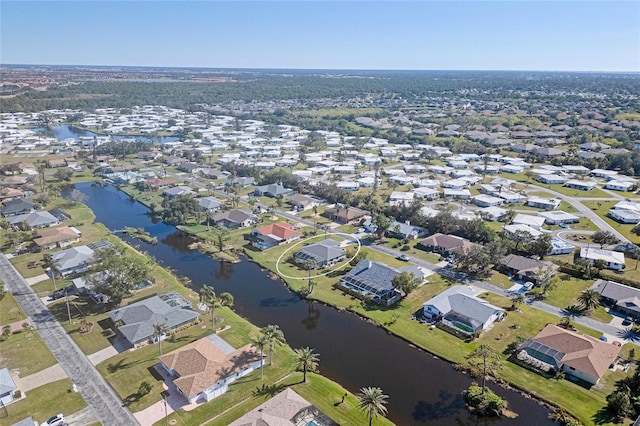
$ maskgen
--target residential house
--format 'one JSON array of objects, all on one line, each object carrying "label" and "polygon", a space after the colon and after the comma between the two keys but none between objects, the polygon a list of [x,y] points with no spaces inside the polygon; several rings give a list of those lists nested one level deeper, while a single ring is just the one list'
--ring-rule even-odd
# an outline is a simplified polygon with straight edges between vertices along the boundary
[{"label": "residential house", "polygon": [[14,200],[6,201],[0,209],[0,213],[5,217],[26,214],[30,213],[35,212],[35,203],[32,199],[26,198],[21,198]]},{"label": "residential house", "polygon": [[542,183],[549,184],[564,184],[567,180],[567,178],[563,176],[557,175],[555,174],[545,173],[539,175],[535,177],[536,180]]},{"label": "residential house", "polygon": [[600,260],[605,262],[605,269],[620,270],[625,269],[625,258],[624,253],[620,252],[596,248],[594,247],[582,247],[580,251],[579,257],[586,260],[593,265],[596,260]]},{"label": "residential house", "polygon": [[505,219],[509,213],[509,210],[503,208],[497,207],[486,207],[478,210],[478,212],[482,218],[493,221],[501,221]]},{"label": "residential house", "polygon": [[558,269],[557,265],[549,262],[537,260],[522,256],[513,254],[508,254],[502,261],[500,265],[500,269],[509,275],[535,284],[537,280],[536,276],[540,271],[549,270],[556,270]]},{"label": "residential house", "polygon": [[151,341],[155,332],[154,324],[163,323],[169,331],[191,323],[198,319],[199,314],[192,309],[190,302],[174,292],[151,297],[110,311],[108,315],[120,334],[135,347]]},{"label": "residential house", "polygon": [[496,321],[503,319],[504,315],[504,310],[491,304],[484,300],[475,296],[479,293],[468,286],[457,285],[449,288],[438,295],[423,303],[423,316],[430,320],[440,321],[445,329],[454,331],[469,336],[476,335],[487,329]]},{"label": "residential house", "polygon": [[571,188],[580,190],[585,191],[589,191],[595,188],[597,184],[596,182],[590,181],[586,181],[573,179],[565,182],[564,186]]},{"label": "residential house", "polygon": [[570,213],[559,210],[554,211],[550,211],[538,212],[538,216],[544,218],[545,223],[553,225],[564,225],[579,222],[579,217]]},{"label": "residential house", "polygon": [[197,340],[160,357],[160,364],[170,375],[174,384],[179,391],[190,403],[207,402],[227,392],[229,384],[261,367],[264,358],[250,343],[236,350],[216,334]]},{"label": "residential house", "polygon": [[439,233],[437,233],[420,241],[417,245],[426,250],[435,252],[446,256],[451,255],[455,252],[463,251],[466,252],[475,244],[464,238],[458,236]]},{"label": "residential house", "polygon": [[501,205],[504,201],[503,199],[489,195],[485,194],[480,194],[472,197],[471,202],[476,205],[480,207],[495,207]]},{"label": "residential house", "polygon": [[396,221],[393,221],[390,225],[386,232],[387,235],[393,238],[413,240],[419,238],[424,237],[428,231],[424,228],[417,226],[410,225],[409,223],[405,223]]},{"label": "residential house", "polygon": [[43,228],[58,225],[60,220],[47,211],[34,211],[36,212],[27,213],[8,217],[7,220],[14,228],[25,230],[34,230],[38,228]]},{"label": "residential house", "polygon": [[513,224],[503,226],[503,229],[509,238],[514,239],[518,238],[520,235],[527,236],[526,239],[528,241],[533,241],[542,235],[542,232],[527,225],[523,224],[515,224],[511,223]]},{"label": "residential house", "polygon": [[199,173],[204,169],[204,167],[196,163],[186,162],[181,164],[177,167],[179,171],[190,174],[194,174]]},{"label": "residential house", "polygon": [[294,226],[286,222],[277,222],[262,226],[255,229],[249,234],[248,238],[253,246],[261,250],[266,249],[295,240],[300,238],[300,233],[296,231]]},{"label": "residential house", "polygon": [[8,368],[2,368],[0,371],[0,405],[8,405],[14,401],[14,393],[17,389],[17,385],[13,379]]},{"label": "residential house", "polygon": [[413,193],[415,198],[429,200],[434,200],[440,197],[440,192],[437,190],[432,188],[426,187],[420,187],[413,189]]},{"label": "residential house", "polygon": [[279,184],[270,184],[256,187],[253,195],[260,196],[265,196],[273,198],[284,197],[294,194],[295,192],[293,189],[285,188],[282,184],[278,183]]},{"label": "residential house", "polygon": [[401,293],[393,287],[392,281],[402,271],[391,267],[383,263],[363,259],[346,274],[340,278],[340,285],[347,291],[366,300],[370,300],[374,303],[382,305],[389,306],[401,299]]},{"label": "residential house", "polygon": [[467,189],[462,189],[444,188],[443,191],[443,197],[447,198],[460,199],[469,199],[471,198],[471,194],[469,190]]},{"label": "residential house", "polygon": [[193,197],[197,194],[189,187],[185,186],[177,186],[175,187],[168,188],[163,191],[163,195],[170,199],[174,199],[178,198],[182,196],[188,196]]},{"label": "residential house", "polygon": [[239,177],[235,178],[229,179],[225,182],[225,186],[239,185],[243,187],[251,186],[255,184],[255,178],[253,177]]},{"label": "residential house", "polygon": [[552,324],[549,324],[532,339],[528,339],[516,350],[516,357],[521,361],[548,372],[561,371],[570,378],[575,378],[595,386],[608,370],[620,352],[620,347],[597,339],[593,337],[562,328]]},{"label": "residential house", "polygon": [[347,207],[343,205],[336,204],[336,205],[327,208],[323,214],[323,216],[327,217],[333,221],[340,223],[346,224],[355,221],[359,220],[370,214],[368,211],[364,210],[354,207]]},{"label": "residential house", "polygon": [[80,241],[81,237],[81,231],[74,227],[63,226],[61,227],[41,229],[37,231],[37,238],[33,238],[33,243],[38,247],[45,250],[51,249],[57,247],[63,248]]},{"label": "residential house", "polygon": [[297,211],[303,211],[308,210],[320,205],[323,201],[318,198],[300,194],[295,194],[288,197],[287,202],[292,205],[293,208]]},{"label": "residential house", "polygon": [[627,180],[612,180],[607,182],[604,188],[607,189],[619,191],[623,191],[625,192],[634,190],[637,186],[637,183],[635,181]]},{"label": "residential house", "polygon": [[0,201],[7,201],[19,199],[23,198],[25,195],[24,191],[20,189],[8,187],[5,187],[0,189]]},{"label": "residential house", "polygon": [[298,264],[305,265],[306,262],[314,262],[317,267],[321,268],[330,266],[344,259],[345,259],[345,251],[340,246],[340,242],[330,239],[326,239],[319,242],[304,247],[293,254],[294,259]]},{"label": "residential house", "polygon": [[575,246],[572,244],[560,239],[556,238],[552,238],[551,242],[552,248],[551,252],[548,253],[548,255],[555,255],[570,254],[574,252]]},{"label": "residential house", "polygon": [[64,277],[74,274],[86,272],[95,262],[94,254],[96,250],[113,247],[113,243],[103,240],[86,245],[69,248],[52,254],[54,265],[54,272]]},{"label": "residential house", "polygon": [[215,197],[210,196],[208,197],[198,198],[198,203],[204,212],[205,211],[214,212],[220,209],[221,205],[222,205],[222,201]]},{"label": "residential house", "polygon": [[161,157],[163,155],[158,151],[139,151],[137,154],[137,158],[142,160],[149,161],[155,160]]},{"label": "residential house", "polygon": [[549,198],[534,196],[530,196],[527,200],[526,204],[529,206],[547,210],[554,210],[558,208],[560,204],[561,200],[557,198]]},{"label": "residential house", "polygon": [[640,289],[628,286],[611,281],[599,279],[589,289],[599,293],[603,302],[614,310],[626,317],[631,317],[640,322]]},{"label": "residential house", "polygon": [[223,227],[229,229],[238,229],[248,227],[254,225],[258,220],[257,216],[248,211],[236,209],[215,214],[212,219],[217,226]]},{"label": "residential house", "polygon": [[394,206],[410,206],[414,199],[414,193],[412,192],[393,191],[389,197],[389,205]]},{"label": "residential house", "polygon": [[185,158],[174,156],[169,156],[164,159],[164,163],[170,166],[177,166],[181,164],[189,162],[189,160]]},{"label": "residential house", "polygon": [[174,178],[168,177],[166,178],[150,178],[144,181],[137,184],[137,186],[144,190],[149,190],[154,191],[162,189],[169,188],[176,185],[178,181]]},{"label": "residential house", "polygon": [[512,221],[511,224],[518,225],[525,225],[538,231],[540,231],[545,221],[545,218],[530,215],[522,214],[517,214]]},{"label": "residential house", "polygon": [[286,389],[236,420],[230,423],[229,426],[242,426],[297,425],[303,424],[308,425],[337,426],[339,425],[332,420],[309,402],[303,398],[290,388]]}]

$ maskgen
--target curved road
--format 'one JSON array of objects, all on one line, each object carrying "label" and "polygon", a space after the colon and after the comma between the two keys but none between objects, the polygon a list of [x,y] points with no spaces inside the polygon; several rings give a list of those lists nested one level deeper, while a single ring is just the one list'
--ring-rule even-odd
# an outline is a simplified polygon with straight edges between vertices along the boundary
[{"label": "curved road", "polygon": [[532,184],[526,184],[533,189],[543,191],[551,194],[555,197],[568,202],[571,205],[587,218],[591,220],[600,230],[605,230],[611,232],[622,242],[629,243],[629,239],[623,235],[610,225],[603,219],[596,214],[590,209],[580,202],[580,198],[568,196],[555,191]]},{"label": "curved road", "polygon": [[110,386],[93,366],[49,310],[44,305],[24,279],[9,261],[4,254],[0,254],[0,275],[8,288],[32,322],[47,346],[67,374],[71,379],[95,416],[104,425],[115,425],[122,426],[139,424],[128,409],[122,406],[122,402]]}]

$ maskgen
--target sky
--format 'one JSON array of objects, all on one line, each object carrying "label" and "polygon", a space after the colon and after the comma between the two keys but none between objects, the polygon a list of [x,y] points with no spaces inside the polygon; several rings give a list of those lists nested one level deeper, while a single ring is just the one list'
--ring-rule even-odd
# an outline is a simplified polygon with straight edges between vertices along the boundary
[{"label": "sky", "polygon": [[0,64],[107,65],[229,68],[444,70],[515,70],[640,72],[640,1],[577,1],[571,0],[537,1],[514,0],[508,1],[264,1],[29,1],[1,0],[0,5]]}]

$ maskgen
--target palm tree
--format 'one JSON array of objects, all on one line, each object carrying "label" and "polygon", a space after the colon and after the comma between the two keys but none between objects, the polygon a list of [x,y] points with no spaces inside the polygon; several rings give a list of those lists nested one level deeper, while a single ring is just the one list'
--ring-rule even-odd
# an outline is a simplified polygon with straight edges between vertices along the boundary
[{"label": "palm tree", "polygon": [[264,356],[264,349],[269,343],[267,337],[263,334],[261,333],[260,335],[251,341],[251,345],[260,351],[261,367],[261,379],[263,378]]},{"label": "palm tree", "polygon": [[307,347],[294,350],[295,353],[294,368],[303,370],[303,383],[306,383],[307,371],[316,371],[318,365],[319,359],[319,355],[314,352],[314,350],[308,347]]},{"label": "palm tree", "polygon": [[220,302],[216,295],[213,286],[204,285],[200,290],[199,294],[201,303],[204,303],[211,312],[212,318],[212,327],[216,332],[215,323],[215,308],[220,306]]},{"label": "palm tree", "polygon": [[481,363],[482,367],[482,375],[483,379],[482,386],[482,393],[484,393],[486,386],[486,379],[487,371],[495,371],[499,366],[498,362],[499,358],[498,354],[494,350],[493,348],[486,344],[481,344],[471,353],[466,357],[471,360],[472,364],[476,364],[476,366]]},{"label": "palm tree", "polygon": [[600,300],[600,294],[595,291],[591,289],[587,289],[580,294],[577,299],[578,301],[585,310],[591,310],[595,309],[599,306]]},{"label": "palm tree", "polygon": [[157,339],[159,347],[159,356],[162,356],[161,338],[165,333],[165,332],[169,330],[168,326],[164,323],[156,323],[152,325],[154,329],[153,338]]},{"label": "palm tree", "polygon": [[272,366],[273,364],[273,355],[275,351],[275,344],[282,344],[286,343],[283,332],[281,330],[278,325],[269,325],[261,329],[261,333],[265,336],[269,344],[270,356],[270,360],[269,365]]},{"label": "palm tree", "polygon": [[43,256],[43,261],[46,267],[50,269],[52,281],[53,281],[54,290],[58,290],[57,289],[55,278],[55,269],[54,271],[55,262],[51,253],[45,253]]},{"label": "palm tree", "polygon": [[220,294],[219,299],[220,305],[230,307],[232,307],[234,303],[234,298],[232,294],[228,292],[224,292]]},{"label": "palm tree", "polygon": [[386,404],[387,404],[388,395],[384,394],[380,388],[376,387],[363,387],[357,396],[358,400],[358,407],[363,413],[367,414],[369,421],[369,426],[371,426],[373,418],[379,415],[386,416],[387,410]]}]

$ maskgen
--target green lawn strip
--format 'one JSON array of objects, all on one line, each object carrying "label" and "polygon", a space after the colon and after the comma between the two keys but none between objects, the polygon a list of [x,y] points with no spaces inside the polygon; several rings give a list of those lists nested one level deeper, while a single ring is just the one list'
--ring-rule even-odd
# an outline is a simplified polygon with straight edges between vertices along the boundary
[{"label": "green lawn strip", "polygon": [[[97,368],[123,400],[129,399],[131,412],[135,412],[144,409],[161,399],[162,382],[151,368],[158,363],[158,353],[159,349],[157,344],[148,344],[131,351],[123,352],[99,364]],[[251,336],[258,334],[257,328],[244,320],[227,308],[219,308],[215,310],[217,316],[224,318],[224,325],[231,327],[218,333],[233,346],[238,348],[249,343]],[[206,336],[212,333],[210,315],[203,314],[201,323],[175,333],[175,339],[167,339],[162,342],[162,350],[164,354],[168,353],[193,341]],[[292,350],[282,346],[276,352],[274,359],[274,367],[265,368],[265,383],[271,383],[276,379],[284,376],[290,371]],[[143,381],[147,381],[154,386],[151,393],[140,398],[136,397],[138,388]],[[257,378],[255,373],[242,379],[241,383],[249,383],[245,390],[245,396],[258,384],[253,381]]]},{"label": "green lawn strip", "polygon": [[7,291],[6,290],[0,302],[0,325],[4,325],[12,323],[26,318],[24,312],[18,304],[12,294]]},{"label": "green lawn strip", "polygon": [[65,379],[47,384],[34,389],[28,392],[26,398],[7,406],[8,417],[2,418],[2,424],[8,425],[19,421],[28,417],[33,417],[38,423],[46,421],[49,418],[61,412],[67,416],[81,410],[87,406],[87,404],[79,393],[72,391],[72,383],[70,379]]},{"label": "green lawn strip", "polygon": [[26,331],[22,330],[15,333],[2,337],[0,356],[0,366],[12,369],[19,369],[21,378],[27,376],[42,370],[58,363],[41,338],[37,331],[33,330]]},{"label": "green lawn strip", "polygon": [[488,282],[504,289],[509,289],[515,284],[508,276],[497,271],[491,270],[489,279],[484,279]]},{"label": "green lawn strip", "polygon": [[[569,274],[557,274],[558,279],[556,287],[548,292],[545,302],[560,308],[565,308],[570,305],[580,304],[577,299],[581,293],[589,288],[593,285],[594,280],[586,280],[569,276]],[[612,318],[603,307],[599,307],[590,317],[606,323],[610,322]]]}]

